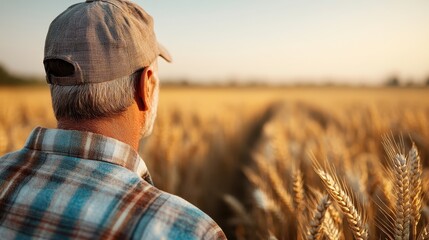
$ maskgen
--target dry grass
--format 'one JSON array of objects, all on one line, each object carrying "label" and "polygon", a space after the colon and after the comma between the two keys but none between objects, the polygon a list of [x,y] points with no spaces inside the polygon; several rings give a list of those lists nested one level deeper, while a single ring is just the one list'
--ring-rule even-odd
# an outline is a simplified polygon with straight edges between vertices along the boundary
[{"label": "dry grass", "polygon": [[[429,153],[429,89],[354,89],[350,88],[220,89],[197,88],[181,89],[167,88],[161,90],[159,114],[153,136],[143,141],[141,152],[158,187],[181,196],[195,204],[211,215],[227,232],[229,238],[246,239],[427,239],[429,218],[429,171],[426,167]],[[36,126],[55,127],[47,88],[25,89],[0,89],[0,154],[21,148],[30,130]],[[391,136],[383,141],[382,135]]]}]

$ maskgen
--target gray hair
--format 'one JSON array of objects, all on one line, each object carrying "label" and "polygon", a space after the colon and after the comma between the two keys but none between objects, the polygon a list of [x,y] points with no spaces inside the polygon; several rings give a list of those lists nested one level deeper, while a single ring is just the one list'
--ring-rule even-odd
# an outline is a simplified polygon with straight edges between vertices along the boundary
[{"label": "gray hair", "polygon": [[81,120],[107,117],[119,114],[127,109],[133,102],[138,81],[141,75],[142,71],[137,71],[131,75],[110,81],[100,83],[69,86],[63,86],[52,84],[50,86],[53,107],[55,115],[57,119],[64,119]]}]

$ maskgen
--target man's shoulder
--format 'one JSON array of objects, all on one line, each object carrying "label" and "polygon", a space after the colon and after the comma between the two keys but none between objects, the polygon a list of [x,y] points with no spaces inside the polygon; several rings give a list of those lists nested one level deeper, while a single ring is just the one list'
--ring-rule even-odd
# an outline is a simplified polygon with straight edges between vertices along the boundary
[{"label": "man's shoulder", "polygon": [[[73,199],[74,192],[68,190],[77,188],[74,184],[79,183],[79,192],[88,193],[91,201],[84,201],[72,202],[72,206],[78,209],[86,209],[79,214],[79,219],[86,222],[91,222],[97,227],[102,216],[109,216],[101,227],[106,229],[107,234],[121,233],[133,239],[225,239],[223,232],[215,222],[206,214],[195,206],[180,197],[164,192],[155,187],[135,173],[125,168],[101,161],[85,161],[81,159],[71,158],[66,161],[60,161],[68,164],[58,165],[61,156],[43,152],[46,156],[39,167],[31,175],[32,181],[21,182],[24,184],[37,185],[46,180],[46,175],[50,170],[57,169],[51,175],[63,180],[57,191],[63,191],[69,195],[62,194],[62,198],[46,197],[42,198],[51,200],[50,206],[62,206],[68,202],[60,199]],[[29,158],[39,158],[32,153],[42,154],[42,152],[23,148],[19,151],[10,153],[0,157],[0,181],[2,175],[9,175],[10,171],[16,171],[26,166],[21,162],[28,162]],[[36,191],[20,191],[20,195],[30,194]],[[50,208],[45,211],[57,213],[55,208]],[[41,191],[40,194],[47,194],[51,192]],[[21,200],[30,199],[21,196]],[[77,164],[69,164],[74,161]],[[52,169],[51,165],[57,167]],[[69,174],[58,174],[62,172]],[[73,215],[74,211],[69,213]]]},{"label": "man's shoulder", "polygon": [[28,153],[28,149],[24,149],[26,148],[7,153],[3,154],[5,155],[0,155],[0,165],[2,164],[11,165],[9,164],[14,164],[18,161],[25,159],[26,156],[24,156]]},{"label": "man's shoulder", "polygon": [[160,239],[164,238],[171,239],[225,239],[224,233],[212,218],[195,206],[182,198],[162,191],[160,191],[160,195],[151,205],[147,213],[142,216],[135,231],[135,236],[141,236],[142,239]]}]

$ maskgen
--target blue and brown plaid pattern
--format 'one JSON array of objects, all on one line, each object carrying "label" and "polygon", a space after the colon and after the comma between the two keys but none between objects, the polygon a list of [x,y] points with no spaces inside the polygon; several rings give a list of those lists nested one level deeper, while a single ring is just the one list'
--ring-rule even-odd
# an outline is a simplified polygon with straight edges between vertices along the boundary
[{"label": "blue and brown plaid pattern", "polygon": [[69,238],[76,239],[225,239],[223,232],[211,218],[197,208],[179,197],[163,192],[153,186],[145,163],[130,146],[114,139],[91,133],[75,131],[39,128],[34,129],[22,150],[8,154],[0,158],[0,239],[65,239]]}]

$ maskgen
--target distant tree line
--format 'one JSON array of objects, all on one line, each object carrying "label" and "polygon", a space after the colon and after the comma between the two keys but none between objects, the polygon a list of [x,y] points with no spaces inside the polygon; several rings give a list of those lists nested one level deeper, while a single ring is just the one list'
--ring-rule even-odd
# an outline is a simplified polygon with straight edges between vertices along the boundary
[{"label": "distant tree line", "polygon": [[408,86],[411,87],[416,86],[420,86],[424,85],[429,86],[429,75],[426,79],[426,80],[421,83],[417,83],[412,81],[405,82],[401,82],[399,78],[396,76],[392,76],[385,81],[384,85],[390,87]]},{"label": "distant tree line", "polygon": [[[193,86],[204,86],[211,87],[209,86],[240,87],[244,86],[251,87],[256,87],[273,86],[263,81],[254,80],[243,83],[241,83],[235,80],[232,80],[225,83],[217,83],[215,82],[203,84],[196,81],[190,81],[189,79],[185,79],[175,80],[170,79],[168,80],[163,80],[162,83],[165,86],[184,86],[188,87]],[[27,77],[17,76],[8,72],[1,64],[0,66],[0,85],[7,85],[11,86],[16,85],[36,85],[43,84],[46,82],[42,79],[33,77]],[[429,87],[429,75],[423,83],[416,83],[411,81],[405,82],[401,82],[397,76],[392,76],[384,82],[384,86],[392,87],[407,86],[420,86],[425,85]],[[335,86],[339,84],[330,84],[328,83],[323,86]],[[305,84],[302,86],[312,86],[312,84]]]},{"label": "distant tree line", "polygon": [[44,81],[42,81],[42,79],[31,77],[24,77],[16,76],[12,74],[9,73],[4,67],[0,65],[0,85],[6,85],[10,86],[17,85],[35,85],[44,83]]}]

